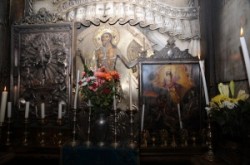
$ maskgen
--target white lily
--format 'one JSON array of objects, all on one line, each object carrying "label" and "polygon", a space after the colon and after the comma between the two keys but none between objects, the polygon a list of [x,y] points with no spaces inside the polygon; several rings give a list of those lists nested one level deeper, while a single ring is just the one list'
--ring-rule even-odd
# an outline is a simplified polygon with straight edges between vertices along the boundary
[{"label": "white lily", "polygon": [[227,97],[229,97],[229,86],[222,83],[219,83],[218,85],[218,89],[221,95],[223,95]]},{"label": "white lily", "polygon": [[246,93],[245,90],[239,90],[237,97],[237,99],[245,101],[246,100],[249,98],[249,94]]},{"label": "white lily", "polygon": [[[222,108],[226,107],[230,109],[231,109],[235,108],[240,100],[245,101],[249,98],[249,94],[246,93],[245,90],[239,90],[239,91],[236,98],[234,95],[235,95],[235,86],[234,81],[230,81],[229,85],[224,85],[226,84],[220,83],[218,85],[218,89],[220,93],[220,94],[216,95],[218,96],[213,97],[210,103],[210,106],[213,107]],[[231,92],[231,96],[229,96],[229,92]]]},{"label": "white lily", "polygon": [[235,85],[234,81],[230,81],[229,86],[232,97],[234,97],[235,91]]}]

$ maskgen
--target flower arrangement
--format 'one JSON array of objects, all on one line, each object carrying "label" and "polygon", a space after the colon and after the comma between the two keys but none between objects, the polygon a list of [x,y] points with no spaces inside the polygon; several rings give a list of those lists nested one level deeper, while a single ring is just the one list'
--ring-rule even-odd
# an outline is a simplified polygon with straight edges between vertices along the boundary
[{"label": "flower arrangement", "polygon": [[109,71],[104,67],[99,68],[95,71],[94,71],[90,69],[85,65],[84,66],[84,72],[82,73],[82,77],[80,81],[79,82],[79,90],[83,99],[86,101],[90,100],[93,107],[97,107],[100,109],[104,110],[108,110],[112,109],[112,104],[114,100],[114,97],[117,93],[116,87],[120,80],[120,76],[117,71],[111,70],[113,71]]},{"label": "flower arrangement", "polygon": [[250,126],[250,103],[248,102],[249,94],[248,94],[243,90],[239,90],[239,91],[236,97],[235,94],[235,85],[234,81],[230,81],[230,83],[228,84],[219,83],[218,85],[218,89],[220,93],[211,99],[210,106],[211,110],[212,120],[213,121],[221,128],[222,134],[233,137],[238,137],[244,134],[245,133],[249,132],[249,127],[245,127],[248,125]]}]

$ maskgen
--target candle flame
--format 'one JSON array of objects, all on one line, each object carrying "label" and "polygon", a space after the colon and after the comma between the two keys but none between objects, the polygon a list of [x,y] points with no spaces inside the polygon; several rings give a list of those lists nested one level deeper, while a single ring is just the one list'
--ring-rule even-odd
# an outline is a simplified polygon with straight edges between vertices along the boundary
[{"label": "candle flame", "polygon": [[242,27],[241,26],[240,33],[241,38],[244,34],[244,31]]},{"label": "candle flame", "polygon": [[4,90],[5,92],[7,89],[5,85]]},{"label": "candle flame", "polygon": [[198,57],[200,61],[200,53],[198,53]]}]

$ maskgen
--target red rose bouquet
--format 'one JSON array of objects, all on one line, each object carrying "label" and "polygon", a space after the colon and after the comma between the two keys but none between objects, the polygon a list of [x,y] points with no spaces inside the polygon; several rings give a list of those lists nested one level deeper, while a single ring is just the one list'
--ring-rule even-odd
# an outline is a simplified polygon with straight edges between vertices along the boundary
[{"label": "red rose bouquet", "polygon": [[120,79],[120,76],[117,71],[113,70],[111,71],[105,70],[107,69],[103,67],[99,68],[95,71],[91,70],[85,66],[84,67],[84,71],[82,74],[82,78],[79,82],[79,89],[82,97],[85,101],[89,101],[90,99],[92,106],[93,104],[94,109],[111,110],[112,108],[114,97],[117,93],[117,92],[116,88],[119,83]]}]

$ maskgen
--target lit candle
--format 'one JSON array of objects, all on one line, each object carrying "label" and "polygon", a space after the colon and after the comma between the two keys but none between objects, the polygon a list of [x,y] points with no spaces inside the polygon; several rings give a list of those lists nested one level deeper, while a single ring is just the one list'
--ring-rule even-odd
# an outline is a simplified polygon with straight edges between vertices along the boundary
[{"label": "lit candle", "polygon": [[63,104],[61,100],[58,104],[58,119],[61,119],[62,117],[62,108]]},{"label": "lit candle", "polygon": [[131,78],[131,74],[129,74],[129,109],[132,110],[132,85]]},{"label": "lit candle", "polygon": [[25,118],[26,120],[29,116],[29,110],[30,102],[27,101],[25,104]]},{"label": "lit candle", "polygon": [[77,73],[76,86],[75,92],[74,105],[74,109],[77,109],[77,103],[78,93],[79,83],[79,79],[80,73],[78,69]]},{"label": "lit candle", "polygon": [[183,128],[182,123],[181,115],[180,108],[180,104],[178,102],[177,107],[179,120],[180,128],[181,130]]},{"label": "lit candle", "polygon": [[204,68],[204,60],[201,60],[200,58],[200,54],[198,54],[199,62],[200,67],[202,76],[203,85],[205,97],[206,105],[209,105],[209,100],[207,87],[205,75]]},{"label": "lit candle", "polygon": [[141,133],[143,131],[144,127],[144,120],[145,108],[145,104],[143,102],[142,108],[141,121]]},{"label": "lit candle", "polygon": [[7,117],[10,118],[11,118],[11,115],[12,111],[11,113],[12,109],[12,103],[10,102],[8,102],[8,106]]},{"label": "lit candle", "polygon": [[0,123],[3,123],[5,118],[6,107],[7,101],[8,92],[7,91],[5,86],[3,93],[2,91],[1,105],[0,119]]},{"label": "lit candle", "polygon": [[243,33],[243,29],[241,26],[240,35],[240,41],[243,54],[246,68],[248,80],[249,85],[250,87],[250,62],[249,55],[246,42],[244,36],[243,37],[244,31]]},{"label": "lit candle", "polygon": [[41,103],[41,118],[44,119],[45,117],[45,103]]}]

